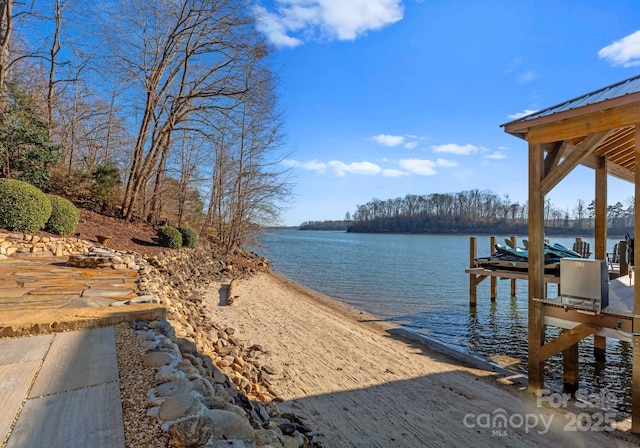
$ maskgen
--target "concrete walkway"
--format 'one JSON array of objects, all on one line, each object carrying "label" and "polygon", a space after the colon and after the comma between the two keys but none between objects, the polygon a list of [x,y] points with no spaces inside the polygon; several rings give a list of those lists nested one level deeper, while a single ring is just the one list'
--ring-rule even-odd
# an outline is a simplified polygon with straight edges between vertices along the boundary
[{"label": "concrete walkway", "polygon": [[109,307],[111,303],[135,297],[137,292],[137,272],[76,268],[65,266],[67,257],[39,257],[0,259],[0,336],[4,336],[0,341],[0,447],[13,448],[125,447],[114,326],[121,321],[156,319],[165,316],[165,310],[157,305],[143,304],[127,306]]},{"label": "concrete walkway", "polygon": [[125,447],[114,330],[113,326],[94,329],[29,337],[0,340],[0,433],[5,440],[15,418],[19,416],[6,445],[7,448],[78,447]]}]

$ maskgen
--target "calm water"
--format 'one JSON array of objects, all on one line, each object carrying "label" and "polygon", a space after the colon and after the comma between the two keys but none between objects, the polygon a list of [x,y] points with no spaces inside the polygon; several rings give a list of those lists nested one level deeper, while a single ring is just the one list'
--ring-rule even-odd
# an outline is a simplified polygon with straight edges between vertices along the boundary
[{"label": "calm water", "polygon": [[[527,341],[527,281],[518,281],[518,296],[511,297],[510,281],[498,280],[498,301],[490,302],[489,280],[478,286],[478,305],[474,310],[469,307],[469,276],[463,272],[469,266],[469,237],[456,235],[419,235],[351,234],[347,232],[280,230],[263,234],[260,246],[252,250],[272,261],[273,269],[306,286],[384,319],[401,324],[412,331],[438,341],[460,351],[509,362],[508,368],[526,373]],[[607,339],[607,362],[596,363],[592,355],[593,339],[589,338],[580,344],[581,388],[600,394],[605,388],[618,399],[618,411],[630,411],[631,349],[629,344],[611,339]],[[547,363],[550,367],[546,380],[553,386],[561,385],[561,358],[557,355]],[[478,256],[490,255],[489,236],[479,236],[478,241]],[[552,242],[572,247],[574,238],[553,238]],[[549,296],[556,294],[555,285],[549,285]],[[610,251],[617,240],[611,240],[607,246]],[[498,236],[498,242],[502,243],[505,236]],[[552,329],[547,334],[556,336]]]}]

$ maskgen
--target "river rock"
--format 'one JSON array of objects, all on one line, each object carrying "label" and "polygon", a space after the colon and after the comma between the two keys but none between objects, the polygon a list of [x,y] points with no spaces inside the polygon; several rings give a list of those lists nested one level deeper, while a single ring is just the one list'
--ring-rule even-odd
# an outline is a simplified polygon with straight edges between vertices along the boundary
[{"label": "river rock", "polygon": [[187,339],[182,338],[178,338],[177,343],[180,349],[181,353],[185,353],[192,354],[197,352],[197,348],[195,343]]},{"label": "river rock", "polygon": [[256,443],[263,446],[284,447],[284,441],[283,436],[274,430],[260,430],[256,432]]},{"label": "river rock", "polygon": [[255,433],[247,418],[233,412],[224,410],[213,409],[206,411],[205,415],[209,417],[214,422],[213,427],[213,436],[217,439],[237,439],[249,443],[255,443]]},{"label": "river rock", "polygon": [[166,353],[162,352],[150,352],[143,355],[142,360],[143,366],[148,367],[158,367],[169,364],[172,359],[170,355]]},{"label": "river rock", "polygon": [[205,416],[192,417],[173,424],[169,428],[170,439],[169,443],[172,448],[184,448],[199,447],[205,445],[211,436],[213,435],[215,422],[211,417]]},{"label": "river rock", "polygon": [[286,435],[283,438],[283,444],[284,448],[299,448],[300,446],[296,440],[293,437]]},{"label": "river rock", "polygon": [[167,397],[160,407],[158,415],[161,420],[168,421],[176,420],[185,416],[194,414],[198,412],[200,408],[200,403],[195,397],[189,394],[180,393]]},{"label": "river rock", "polygon": [[158,370],[155,376],[155,380],[159,383],[168,383],[182,379],[179,373],[169,365],[162,365]]},{"label": "river rock", "polygon": [[180,393],[189,393],[193,387],[190,381],[183,379],[178,379],[178,380],[162,384],[156,387],[156,395],[160,397],[165,397]]}]

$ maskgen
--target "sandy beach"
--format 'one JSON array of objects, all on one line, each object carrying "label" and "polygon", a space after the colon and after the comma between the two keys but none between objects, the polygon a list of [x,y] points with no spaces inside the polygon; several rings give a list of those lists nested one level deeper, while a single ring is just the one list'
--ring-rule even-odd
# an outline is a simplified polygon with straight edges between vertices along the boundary
[{"label": "sandy beach", "polygon": [[[539,398],[526,392],[526,379],[490,365],[451,355],[434,344],[414,341],[398,328],[306,288],[277,274],[268,273],[240,281],[234,293],[237,297],[232,306],[224,306],[224,288],[208,290],[206,302],[212,321],[237,329],[237,337],[253,344],[260,344],[265,352],[259,361],[275,370],[271,387],[283,401],[279,408],[306,417],[308,425],[317,431],[316,438],[326,447],[540,447],[636,447],[640,439],[625,431],[609,431],[604,423],[614,418],[597,407],[582,409],[570,404],[564,405],[561,395],[550,391]],[[613,425],[623,429],[629,425],[628,419]]]}]

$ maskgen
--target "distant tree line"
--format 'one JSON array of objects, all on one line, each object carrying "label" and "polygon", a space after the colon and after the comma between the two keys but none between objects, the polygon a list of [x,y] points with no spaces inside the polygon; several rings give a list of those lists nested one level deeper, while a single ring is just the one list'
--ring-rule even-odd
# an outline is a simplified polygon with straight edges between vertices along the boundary
[{"label": "distant tree line", "polygon": [[346,231],[348,227],[348,222],[341,220],[326,220],[322,221],[306,221],[302,223],[299,227],[300,230],[327,230]]},{"label": "distant tree line", "polygon": [[[358,205],[352,215],[348,213],[345,218],[349,232],[396,233],[462,233],[475,232],[490,233],[497,232],[526,233],[528,225],[527,218],[528,208],[526,203],[512,202],[508,195],[501,196],[489,190],[474,189],[457,193],[419,195],[411,194],[393,199],[382,200],[374,199],[363,205]],[[594,229],[595,206],[594,200],[587,204],[580,198],[572,210],[555,208],[548,197],[545,201],[545,229],[549,234]],[[634,202],[631,197],[626,208],[621,202],[608,206],[608,225],[611,233],[622,235],[634,226]]]}]

